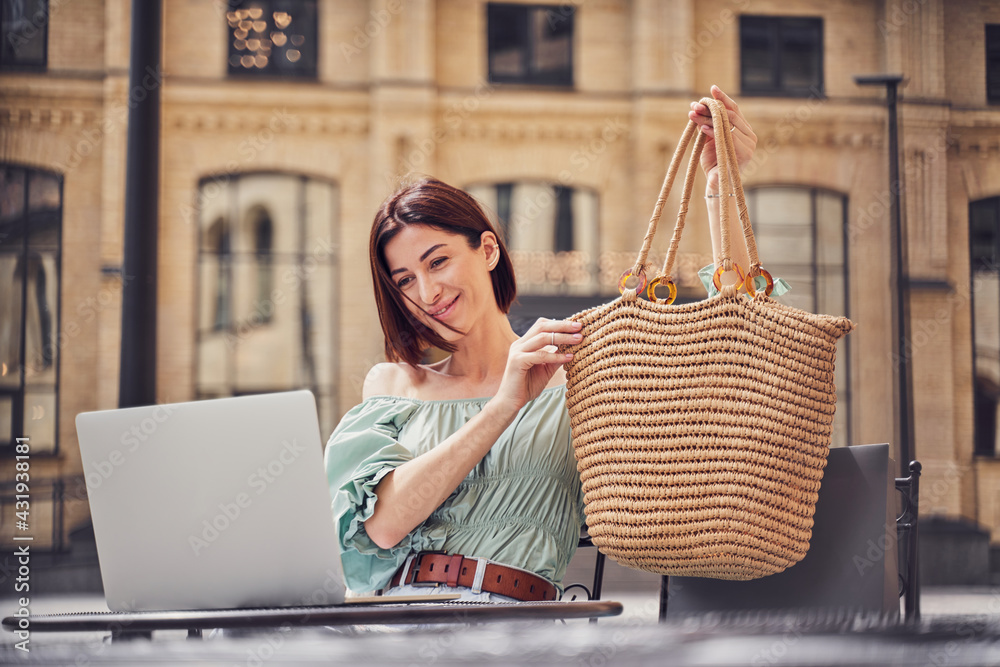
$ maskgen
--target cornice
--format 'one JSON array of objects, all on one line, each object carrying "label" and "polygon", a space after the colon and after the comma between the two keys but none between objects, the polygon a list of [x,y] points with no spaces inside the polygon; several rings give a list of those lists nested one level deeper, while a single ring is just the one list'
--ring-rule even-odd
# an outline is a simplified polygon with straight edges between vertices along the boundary
[{"label": "cornice", "polygon": [[276,109],[267,114],[256,111],[239,112],[223,109],[205,110],[181,110],[165,113],[163,117],[163,129],[185,132],[218,131],[243,133],[248,132],[279,131],[285,134],[303,133],[336,135],[347,134],[358,136],[367,134],[370,126],[368,116],[360,114],[346,115],[335,114],[303,113],[286,109]]},{"label": "cornice", "polygon": [[962,137],[949,143],[949,153],[956,157],[967,158],[994,159],[1000,158],[1000,132],[994,131],[988,136],[980,134],[966,138]]},{"label": "cornice", "polygon": [[615,125],[610,131],[607,122],[598,124],[571,124],[556,122],[539,122],[535,120],[526,120],[470,121],[466,120],[453,129],[445,123],[439,125],[445,136],[476,140],[524,140],[577,141],[601,138],[606,131],[614,132],[614,138],[627,133],[631,127],[628,123]]},{"label": "cornice", "polygon": [[100,116],[97,109],[70,109],[50,107],[33,107],[20,106],[14,107],[0,108],[0,127],[6,126],[36,129],[48,129],[57,130],[67,128],[81,128],[91,126],[97,123]]}]

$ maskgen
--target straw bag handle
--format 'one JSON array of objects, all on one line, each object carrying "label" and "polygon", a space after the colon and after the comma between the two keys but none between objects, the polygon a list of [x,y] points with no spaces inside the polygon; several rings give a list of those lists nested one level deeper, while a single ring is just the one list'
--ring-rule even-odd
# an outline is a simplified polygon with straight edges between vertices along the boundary
[{"label": "straw bag handle", "polygon": [[[731,254],[728,196],[735,196],[750,261],[750,266],[744,280],[749,293],[756,293],[755,277],[763,275],[767,282],[766,294],[770,294],[773,284],[771,277],[761,266],[747,208],[727,111],[723,104],[713,98],[703,98],[699,101],[710,109],[715,130],[716,148],[720,188],[721,266],[719,270],[726,272],[734,269]],[[693,121],[689,121],[674,153],[650,220],[645,238],[634,266],[622,277],[619,286],[624,296],[625,282],[630,275],[638,277],[641,282],[634,292],[640,292],[645,285],[645,264],[658,223],[681,162],[697,126]],[[689,206],[691,194],[700,156],[706,141],[706,135],[699,131],[687,169],[677,219],[663,268],[649,285],[648,296],[656,302],[655,289],[661,283],[669,286],[671,295],[667,302],[672,302],[676,292],[672,271]]]}]

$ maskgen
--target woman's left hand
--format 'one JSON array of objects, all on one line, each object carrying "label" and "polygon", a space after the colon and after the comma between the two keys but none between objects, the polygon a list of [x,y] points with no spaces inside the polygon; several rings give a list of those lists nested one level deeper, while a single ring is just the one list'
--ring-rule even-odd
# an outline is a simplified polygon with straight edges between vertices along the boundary
[{"label": "woman's left hand", "polygon": [[[751,161],[757,142],[757,137],[736,103],[717,86],[713,85],[711,89],[712,97],[722,102],[727,110],[730,122],[733,128],[733,137],[738,163],[741,169]],[[707,140],[701,155],[701,165],[708,179],[708,190],[718,194],[718,169],[712,117],[709,108],[699,102],[692,102],[689,118],[699,126],[699,130],[707,135]]]}]

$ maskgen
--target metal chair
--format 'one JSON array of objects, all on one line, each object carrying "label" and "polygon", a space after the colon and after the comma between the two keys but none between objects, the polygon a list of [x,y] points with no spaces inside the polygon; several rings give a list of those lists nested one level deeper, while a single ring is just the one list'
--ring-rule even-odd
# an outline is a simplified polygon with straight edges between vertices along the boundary
[{"label": "metal chair", "polygon": [[[910,476],[893,478],[896,491],[902,494],[902,509],[896,517],[897,543],[900,547],[897,552],[898,558],[899,597],[904,599],[904,620],[908,622],[920,620],[920,593],[918,564],[919,482],[922,466],[918,461],[911,461],[908,467]],[[598,550],[595,562],[593,583],[590,588],[582,584],[569,585],[565,590],[579,588],[585,592],[588,600],[600,600],[606,557]],[[659,622],[665,622],[668,610],[669,590],[669,577],[663,574],[660,578],[659,607]],[[594,546],[589,536],[585,534],[580,537],[579,547]]]},{"label": "metal chair", "polygon": [[[920,617],[920,590],[918,565],[919,483],[922,467],[919,461],[913,460],[908,467],[910,476],[894,478],[895,490],[902,494],[902,510],[896,517],[897,545],[904,545],[897,551],[898,557],[899,597],[904,599],[904,620],[908,622],[918,621]],[[669,588],[669,576],[663,575],[660,582],[659,607],[659,622],[665,622],[668,610]]]},{"label": "metal chair", "polygon": [[903,548],[898,550],[899,560],[900,597],[904,598],[904,616],[907,621],[915,621],[920,619],[920,587],[918,565],[918,553],[919,483],[922,467],[919,461],[911,461],[908,467],[910,476],[895,479],[895,489],[903,495],[902,510],[896,520],[898,544],[902,544]]}]

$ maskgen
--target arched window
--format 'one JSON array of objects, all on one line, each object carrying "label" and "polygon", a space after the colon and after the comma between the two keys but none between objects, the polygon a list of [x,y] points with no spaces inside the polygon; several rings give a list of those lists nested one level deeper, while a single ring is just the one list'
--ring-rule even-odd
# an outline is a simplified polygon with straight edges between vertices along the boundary
[{"label": "arched window", "polygon": [[57,424],[59,340],[59,312],[61,249],[62,181],[58,175],[32,169],[0,164],[0,449],[12,446],[18,437],[30,437],[32,452],[55,452],[57,447]]},{"label": "arched window", "polygon": [[[773,276],[784,278],[791,286],[791,291],[777,300],[810,312],[849,316],[846,230],[847,200],[845,195],[820,189],[794,186],[748,188],[747,201],[761,262]],[[851,422],[850,342],[847,336],[839,341],[835,377],[838,405],[834,423],[833,446],[850,445]]]},{"label": "arched window", "polygon": [[515,331],[522,334],[539,317],[565,317],[606,300],[602,292],[599,235],[599,201],[597,192],[583,188],[574,188],[542,181],[519,181],[471,185],[466,190],[480,201],[488,215],[495,216],[494,223],[502,233],[511,255],[517,280],[518,298],[508,315]]},{"label": "arched window", "polygon": [[974,414],[974,453],[981,456],[997,456],[997,413],[1000,402],[1000,196],[971,202],[969,206],[970,272],[973,318]]},{"label": "arched window", "polygon": [[488,213],[494,212],[511,254],[518,282],[519,296],[591,296],[599,293],[599,278],[598,197],[595,191],[544,182],[520,181],[516,182],[470,186],[467,190],[485,205]]},{"label": "arched window", "polygon": [[332,430],[336,407],[336,308],[337,281],[335,248],[338,190],[332,183],[293,174],[256,173],[201,180],[198,212],[202,227],[199,268],[196,394],[200,399],[307,388],[316,396],[323,430]]}]

